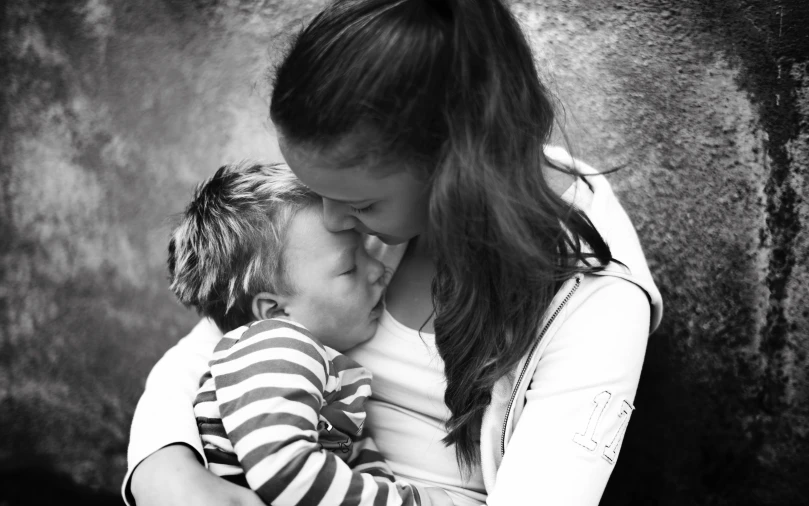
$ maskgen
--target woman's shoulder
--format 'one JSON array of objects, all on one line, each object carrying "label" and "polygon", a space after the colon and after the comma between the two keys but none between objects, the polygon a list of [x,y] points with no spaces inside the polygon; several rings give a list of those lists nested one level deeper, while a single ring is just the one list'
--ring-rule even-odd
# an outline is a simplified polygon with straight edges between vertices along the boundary
[{"label": "woman's shoulder", "polygon": [[571,297],[570,304],[565,318],[574,319],[594,320],[598,321],[611,320],[625,321],[639,319],[647,322],[646,330],[648,335],[651,304],[650,298],[643,286],[625,277],[611,275],[603,273],[587,273],[580,275],[580,287],[575,296]]},{"label": "woman's shoulder", "polygon": [[604,277],[623,279],[639,287],[648,299],[652,310],[652,317],[649,329],[653,331],[661,322],[663,307],[662,298],[651,274],[643,248],[631,219],[605,177],[588,164],[575,159],[563,148],[550,146],[545,149],[546,155],[555,162],[573,169],[582,176],[561,196],[585,214],[598,231],[610,248],[613,261],[599,274]]},{"label": "woman's shoulder", "polygon": [[652,305],[649,297],[642,287],[624,278],[587,273],[578,275],[563,285],[548,309],[534,350],[527,355],[525,359],[537,362],[547,354],[571,348],[585,350],[593,344],[598,348],[616,340],[641,342],[645,343],[649,335],[652,311]]},{"label": "woman's shoulder", "polygon": [[573,322],[582,321],[597,326],[607,320],[626,321],[640,319],[647,323],[646,331],[648,335],[652,301],[642,286],[626,277],[610,275],[606,272],[578,274],[561,288],[549,309],[548,323],[549,329]]},{"label": "woman's shoulder", "polygon": [[578,277],[578,288],[568,298],[567,305],[558,313],[557,318],[548,329],[548,334],[542,337],[541,345],[534,360],[537,372],[545,366],[540,364],[561,361],[570,364],[559,371],[575,368],[580,374],[609,377],[612,373],[621,375],[633,364],[639,368],[642,363],[649,335],[652,313],[652,307],[648,296],[641,287],[623,278],[585,274]]},{"label": "woman's shoulder", "polygon": [[541,362],[554,361],[560,357],[585,356],[600,357],[607,361],[609,356],[629,353],[636,356],[635,349],[645,349],[651,326],[652,305],[650,299],[641,287],[631,281],[618,277],[589,274],[580,274],[567,282],[557,294],[548,310],[535,346],[517,367],[522,368],[524,364],[530,372]]}]

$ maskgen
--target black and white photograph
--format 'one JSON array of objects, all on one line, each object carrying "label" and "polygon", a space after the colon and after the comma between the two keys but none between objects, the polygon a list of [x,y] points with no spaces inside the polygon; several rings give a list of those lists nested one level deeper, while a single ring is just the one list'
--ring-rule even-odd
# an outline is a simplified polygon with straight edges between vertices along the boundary
[{"label": "black and white photograph", "polygon": [[5,0],[0,7],[0,506],[68,505],[107,506],[799,506],[809,504],[809,1],[795,0]]}]

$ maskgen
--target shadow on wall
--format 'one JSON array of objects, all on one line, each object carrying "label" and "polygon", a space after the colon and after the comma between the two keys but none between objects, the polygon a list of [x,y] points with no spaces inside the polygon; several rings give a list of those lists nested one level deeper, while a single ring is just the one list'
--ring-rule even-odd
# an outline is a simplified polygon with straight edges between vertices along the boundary
[{"label": "shadow on wall", "polygon": [[101,491],[77,484],[70,474],[49,472],[39,468],[27,468],[23,469],[13,469],[0,473],[0,489],[4,490],[0,505],[34,506],[64,504],[73,505],[80,504],[84,506],[120,506],[122,502],[120,494],[113,491]]},{"label": "shadow on wall", "polygon": [[[537,49],[539,64],[566,106],[566,129],[577,155],[598,168],[625,166],[610,179],[635,223],[667,305],[663,327],[651,338],[636,405],[619,463],[601,503],[612,505],[798,504],[809,495],[804,478],[809,475],[809,312],[809,182],[809,75],[807,71],[809,6],[805,1],[611,1],[528,0],[511,2]],[[195,183],[226,162],[244,158],[280,159],[267,122],[265,69],[280,42],[272,34],[289,33],[326,3],[322,0],[249,1],[125,0],[6,0],[0,38],[0,340],[0,505],[52,502],[120,503],[117,492],[124,470],[129,421],[147,373],[159,356],[192,326],[196,318],[173,302],[166,288],[164,263],[170,217],[182,209]]]},{"label": "shadow on wall", "polygon": [[[656,271],[669,311],[661,331],[651,338],[633,418],[633,429],[625,441],[623,455],[601,504],[804,504],[809,493],[809,382],[807,376],[809,341],[809,178],[809,31],[809,4],[802,2],[717,1],[672,3],[653,18],[659,25],[676,27],[668,40],[676,45],[660,63],[670,67],[677,82],[693,71],[681,63],[684,37],[700,41],[713,67],[704,77],[715,80],[721,58],[736,72],[733,82],[751,103],[754,116],[746,128],[757,130],[752,148],[754,164],[746,165],[744,156],[727,158],[733,145],[744,148],[738,124],[733,124],[726,108],[729,96],[721,96],[713,103],[702,101],[702,118],[719,115],[720,136],[700,132],[702,148],[681,143],[682,136],[657,137],[657,150],[671,159],[661,162],[670,171],[685,171],[690,163],[683,156],[707,156],[702,172],[689,174],[699,184],[694,190],[699,199],[691,202],[685,191],[679,196],[686,204],[675,213],[687,220],[658,224],[652,235],[651,256],[673,264],[674,270],[661,265]],[[687,113],[688,98],[678,94],[682,86],[664,81],[677,106],[662,109],[673,121],[690,123]],[[657,234],[678,234],[680,241],[656,241]],[[736,175],[745,170],[753,185],[741,184]]]}]

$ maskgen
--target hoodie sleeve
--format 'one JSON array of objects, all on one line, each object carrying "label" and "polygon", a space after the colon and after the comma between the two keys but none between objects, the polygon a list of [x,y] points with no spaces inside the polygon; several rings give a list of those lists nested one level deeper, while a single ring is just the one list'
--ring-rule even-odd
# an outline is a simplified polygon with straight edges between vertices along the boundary
[{"label": "hoodie sleeve", "polygon": [[525,404],[497,472],[494,489],[490,491],[488,502],[492,506],[519,504],[597,506],[616,462],[634,408],[633,404],[644,358],[649,330],[650,310],[648,299],[642,290],[628,281],[614,278],[590,294],[587,300],[567,314],[542,355],[525,397]]},{"label": "hoodie sleeve", "polygon": [[137,466],[155,452],[171,444],[181,443],[193,448],[204,463],[204,457],[193,409],[193,402],[200,378],[206,372],[216,344],[223,335],[210,320],[202,319],[191,332],[165,353],[153,368],[147,379],[145,389],[137,405],[132,421],[128,451],[128,469],[123,482],[122,491],[126,505],[134,504],[130,489],[131,476]]}]

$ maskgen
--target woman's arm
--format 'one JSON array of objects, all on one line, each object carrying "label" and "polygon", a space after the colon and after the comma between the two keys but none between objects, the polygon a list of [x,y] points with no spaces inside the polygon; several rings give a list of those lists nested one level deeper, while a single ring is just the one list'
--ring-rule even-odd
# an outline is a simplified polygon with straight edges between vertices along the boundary
[{"label": "woman's arm", "polygon": [[528,504],[555,504],[593,506],[598,504],[614,466],[630,418],[645,353],[648,335],[650,311],[648,299],[641,289],[627,281],[612,278],[588,297],[563,323],[541,358],[525,398],[526,402],[497,474],[495,487],[488,497],[489,505]]},{"label": "woman's arm", "polygon": [[[140,506],[147,506],[159,504],[188,504],[185,500],[172,503],[170,498],[188,493],[181,480],[174,481],[165,479],[182,469],[191,472],[208,472],[198,463],[204,460],[192,404],[200,377],[206,370],[215,345],[222,336],[216,325],[203,318],[187,336],[182,339],[161,358],[149,374],[144,392],[135,411],[131,429],[128,456],[128,471],[123,484],[124,499],[131,505],[135,499]],[[219,480],[225,485],[230,485],[223,480]]]},{"label": "woman's arm", "polygon": [[160,449],[145,459],[132,476],[131,487],[139,505],[162,506],[188,505],[233,506],[265,506],[260,498],[250,490],[226,481],[212,473],[201,465],[194,450],[183,444],[175,444]]}]

